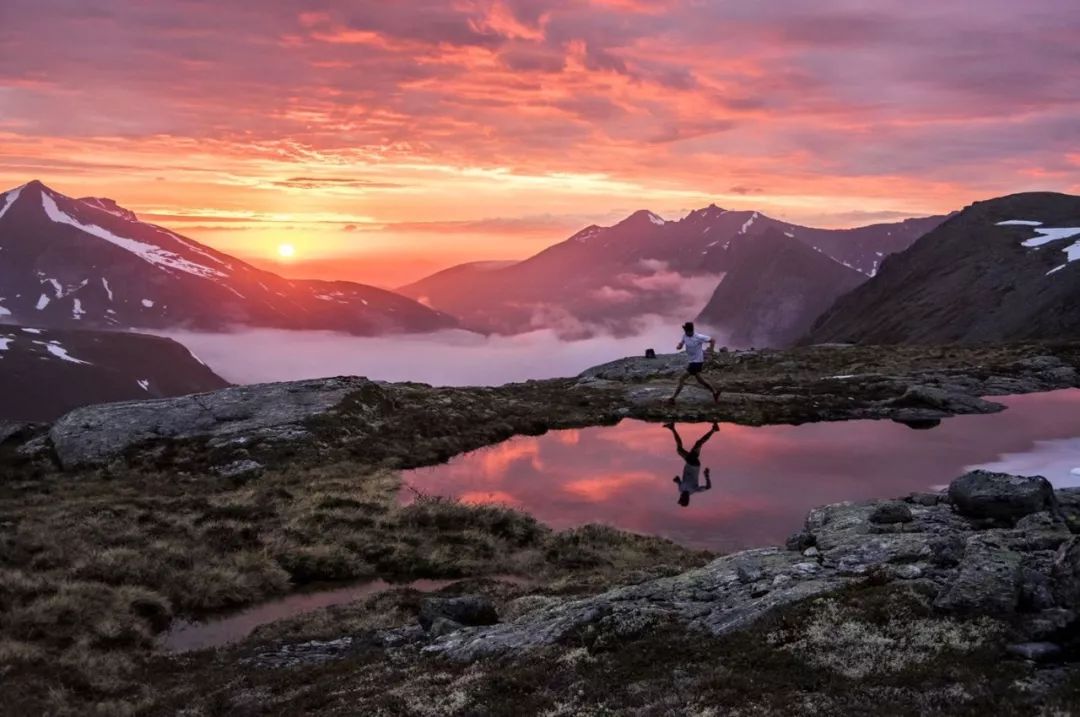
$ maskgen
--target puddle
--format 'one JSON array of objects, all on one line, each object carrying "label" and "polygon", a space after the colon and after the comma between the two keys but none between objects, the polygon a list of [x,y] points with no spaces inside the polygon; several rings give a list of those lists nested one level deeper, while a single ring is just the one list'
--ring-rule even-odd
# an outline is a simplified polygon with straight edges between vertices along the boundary
[{"label": "puddle", "polygon": [[[981,416],[962,416],[910,427],[889,421],[856,421],[785,426],[748,427],[722,423],[701,447],[697,488],[705,487],[704,468],[710,468],[711,490],[689,491],[680,506],[681,487],[694,488],[693,469],[684,477],[687,462],[677,451],[673,431],[658,424],[627,420],[616,426],[552,432],[541,437],[520,437],[451,460],[448,464],[406,472],[401,500],[407,503],[415,497],[411,487],[425,494],[457,497],[467,503],[498,503],[520,508],[553,527],[568,528],[592,522],[607,523],[633,532],[665,536],[687,546],[726,551],[781,543],[800,526],[810,508],[840,501],[902,496],[912,491],[941,487],[973,467],[1046,477],[1058,487],[1080,486],[1080,390],[1069,390],[992,399],[1010,406],[1004,413]],[[681,424],[675,427],[687,451],[710,430],[710,424]]]},{"label": "puddle", "polygon": [[325,608],[348,603],[395,588],[411,588],[424,592],[433,592],[441,589],[459,580],[420,580],[409,583],[390,584],[380,579],[326,590],[306,591],[264,603],[227,615],[202,621],[175,621],[169,631],[159,637],[158,644],[163,651],[174,653],[180,653],[228,645],[244,639],[259,626]]}]

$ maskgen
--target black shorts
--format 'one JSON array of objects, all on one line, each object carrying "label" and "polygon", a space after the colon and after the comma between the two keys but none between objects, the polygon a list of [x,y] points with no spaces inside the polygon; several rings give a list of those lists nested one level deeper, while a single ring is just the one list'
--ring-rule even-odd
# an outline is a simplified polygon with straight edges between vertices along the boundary
[{"label": "black shorts", "polygon": [[687,373],[691,375],[697,375],[702,373],[704,365],[703,363],[696,362],[694,363],[690,363],[687,368]]}]

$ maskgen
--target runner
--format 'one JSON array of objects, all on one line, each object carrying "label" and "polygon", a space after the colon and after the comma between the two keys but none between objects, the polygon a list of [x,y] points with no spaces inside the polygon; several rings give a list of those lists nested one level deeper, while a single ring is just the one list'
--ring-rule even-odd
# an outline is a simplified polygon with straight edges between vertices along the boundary
[{"label": "runner", "polygon": [[695,332],[695,327],[691,321],[683,325],[684,335],[676,348],[681,351],[685,348],[689,361],[686,372],[680,377],[678,384],[674,393],[668,401],[672,406],[683,389],[687,381],[692,377],[712,394],[715,402],[719,403],[719,392],[704,379],[701,374],[704,368],[706,343],[710,353],[715,351],[715,339],[706,335]]}]

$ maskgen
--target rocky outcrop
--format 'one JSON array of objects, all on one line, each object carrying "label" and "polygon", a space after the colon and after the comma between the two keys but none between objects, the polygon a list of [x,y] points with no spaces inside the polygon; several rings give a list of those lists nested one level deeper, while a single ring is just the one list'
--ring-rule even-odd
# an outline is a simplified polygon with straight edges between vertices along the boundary
[{"label": "rocky outcrop", "polygon": [[[551,429],[610,424],[626,417],[662,421],[724,421],[751,425],[861,419],[889,419],[924,428],[954,414],[999,412],[1003,407],[979,396],[1023,393],[1073,386],[1080,359],[1080,345],[1065,345],[1052,350],[1045,346],[927,349],[825,346],[786,351],[718,352],[707,367],[707,377],[720,389],[719,400],[691,382],[674,407],[668,402],[676,375],[683,370],[685,356],[624,359],[591,369],[575,379],[555,379],[496,387],[435,388],[420,384],[386,384],[353,377],[246,386],[179,398],[90,406],[65,415],[48,430],[8,427],[0,434],[0,466],[11,475],[48,473],[55,463],[69,471],[105,465],[120,468],[141,465],[217,474],[243,479],[258,475],[259,466],[276,467],[284,461],[325,461],[330,458],[376,462],[386,459],[410,467],[425,465],[520,434],[535,435]],[[1072,513],[1080,520],[1079,498]]]},{"label": "rocky outcrop", "polygon": [[[982,615],[1015,623],[1017,644],[1038,641],[1076,619],[1073,611],[1080,602],[1080,538],[1073,537],[1062,523],[1051,519],[1030,521],[1026,528],[984,528],[985,522],[964,516],[945,493],[932,503],[926,495],[912,496],[903,502],[842,503],[812,510],[798,539],[789,543],[790,550],[770,548],[747,551],[723,557],[699,569],[673,577],[615,589],[584,599],[548,599],[507,622],[487,627],[465,627],[426,639],[428,652],[468,661],[491,655],[513,654],[566,640],[584,631],[625,635],[652,623],[676,621],[690,629],[718,636],[749,626],[766,614],[811,597],[831,593],[864,580],[883,582],[918,582],[920,590],[935,596],[933,605],[942,614]],[[1035,509],[1045,507],[1024,500],[1029,494],[1028,481],[994,481],[999,497]],[[968,475],[954,483],[949,495],[972,481]],[[1044,646],[1037,649],[1040,656],[1053,652]]]},{"label": "rocky outcrop", "polygon": [[1009,521],[1014,521],[1034,513],[1057,510],[1053,487],[1045,478],[1018,476],[978,470],[970,473],[954,481],[949,488],[949,497],[960,512],[969,518]]},{"label": "rocky outcrop", "polygon": [[181,440],[198,437],[207,439],[211,446],[233,441],[241,443],[256,441],[287,442],[302,441],[310,435],[305,423],[332,411],[351,393],[373,385],[370,381],[360,378],[339,378],[233,387],[218,392],[151,401],[97,405],[75,410],[57,421],[50,430],[50,437],[60,463],[66,470],[107,462],[132,446],[163,439]]}]

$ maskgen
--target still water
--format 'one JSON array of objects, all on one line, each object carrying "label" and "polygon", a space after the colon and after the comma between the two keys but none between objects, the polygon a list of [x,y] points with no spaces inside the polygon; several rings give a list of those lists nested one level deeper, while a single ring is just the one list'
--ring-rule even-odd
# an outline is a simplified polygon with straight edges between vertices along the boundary
[{"label": "still water", "polygon": [[[521,509],[557,529],[594,522],[605,523],[634,532],[668,537],[686,546],[725,551],[780,543],[800,526],[809,508],[840,501],[902,496],[912,491],[938,489],[973,467],[1048,478],[1057,487],[1080,486],[1080,389],[993,399],[1010,407],[997,415],[953,417],[926,431],[887,421],[859,421],[783,426],[749,427],[727,424],[680,424],[673,427],[628,420],[616,426],[552,432],[540,437],[520,437],[451,460],[448,464],[407,472],[401,498],[407,503],[417,492],[453,497],[469,503],[498,503]],[[704,438],[697,455],[692,447]],[[676,432],[684,452],[677,451]]]}]

